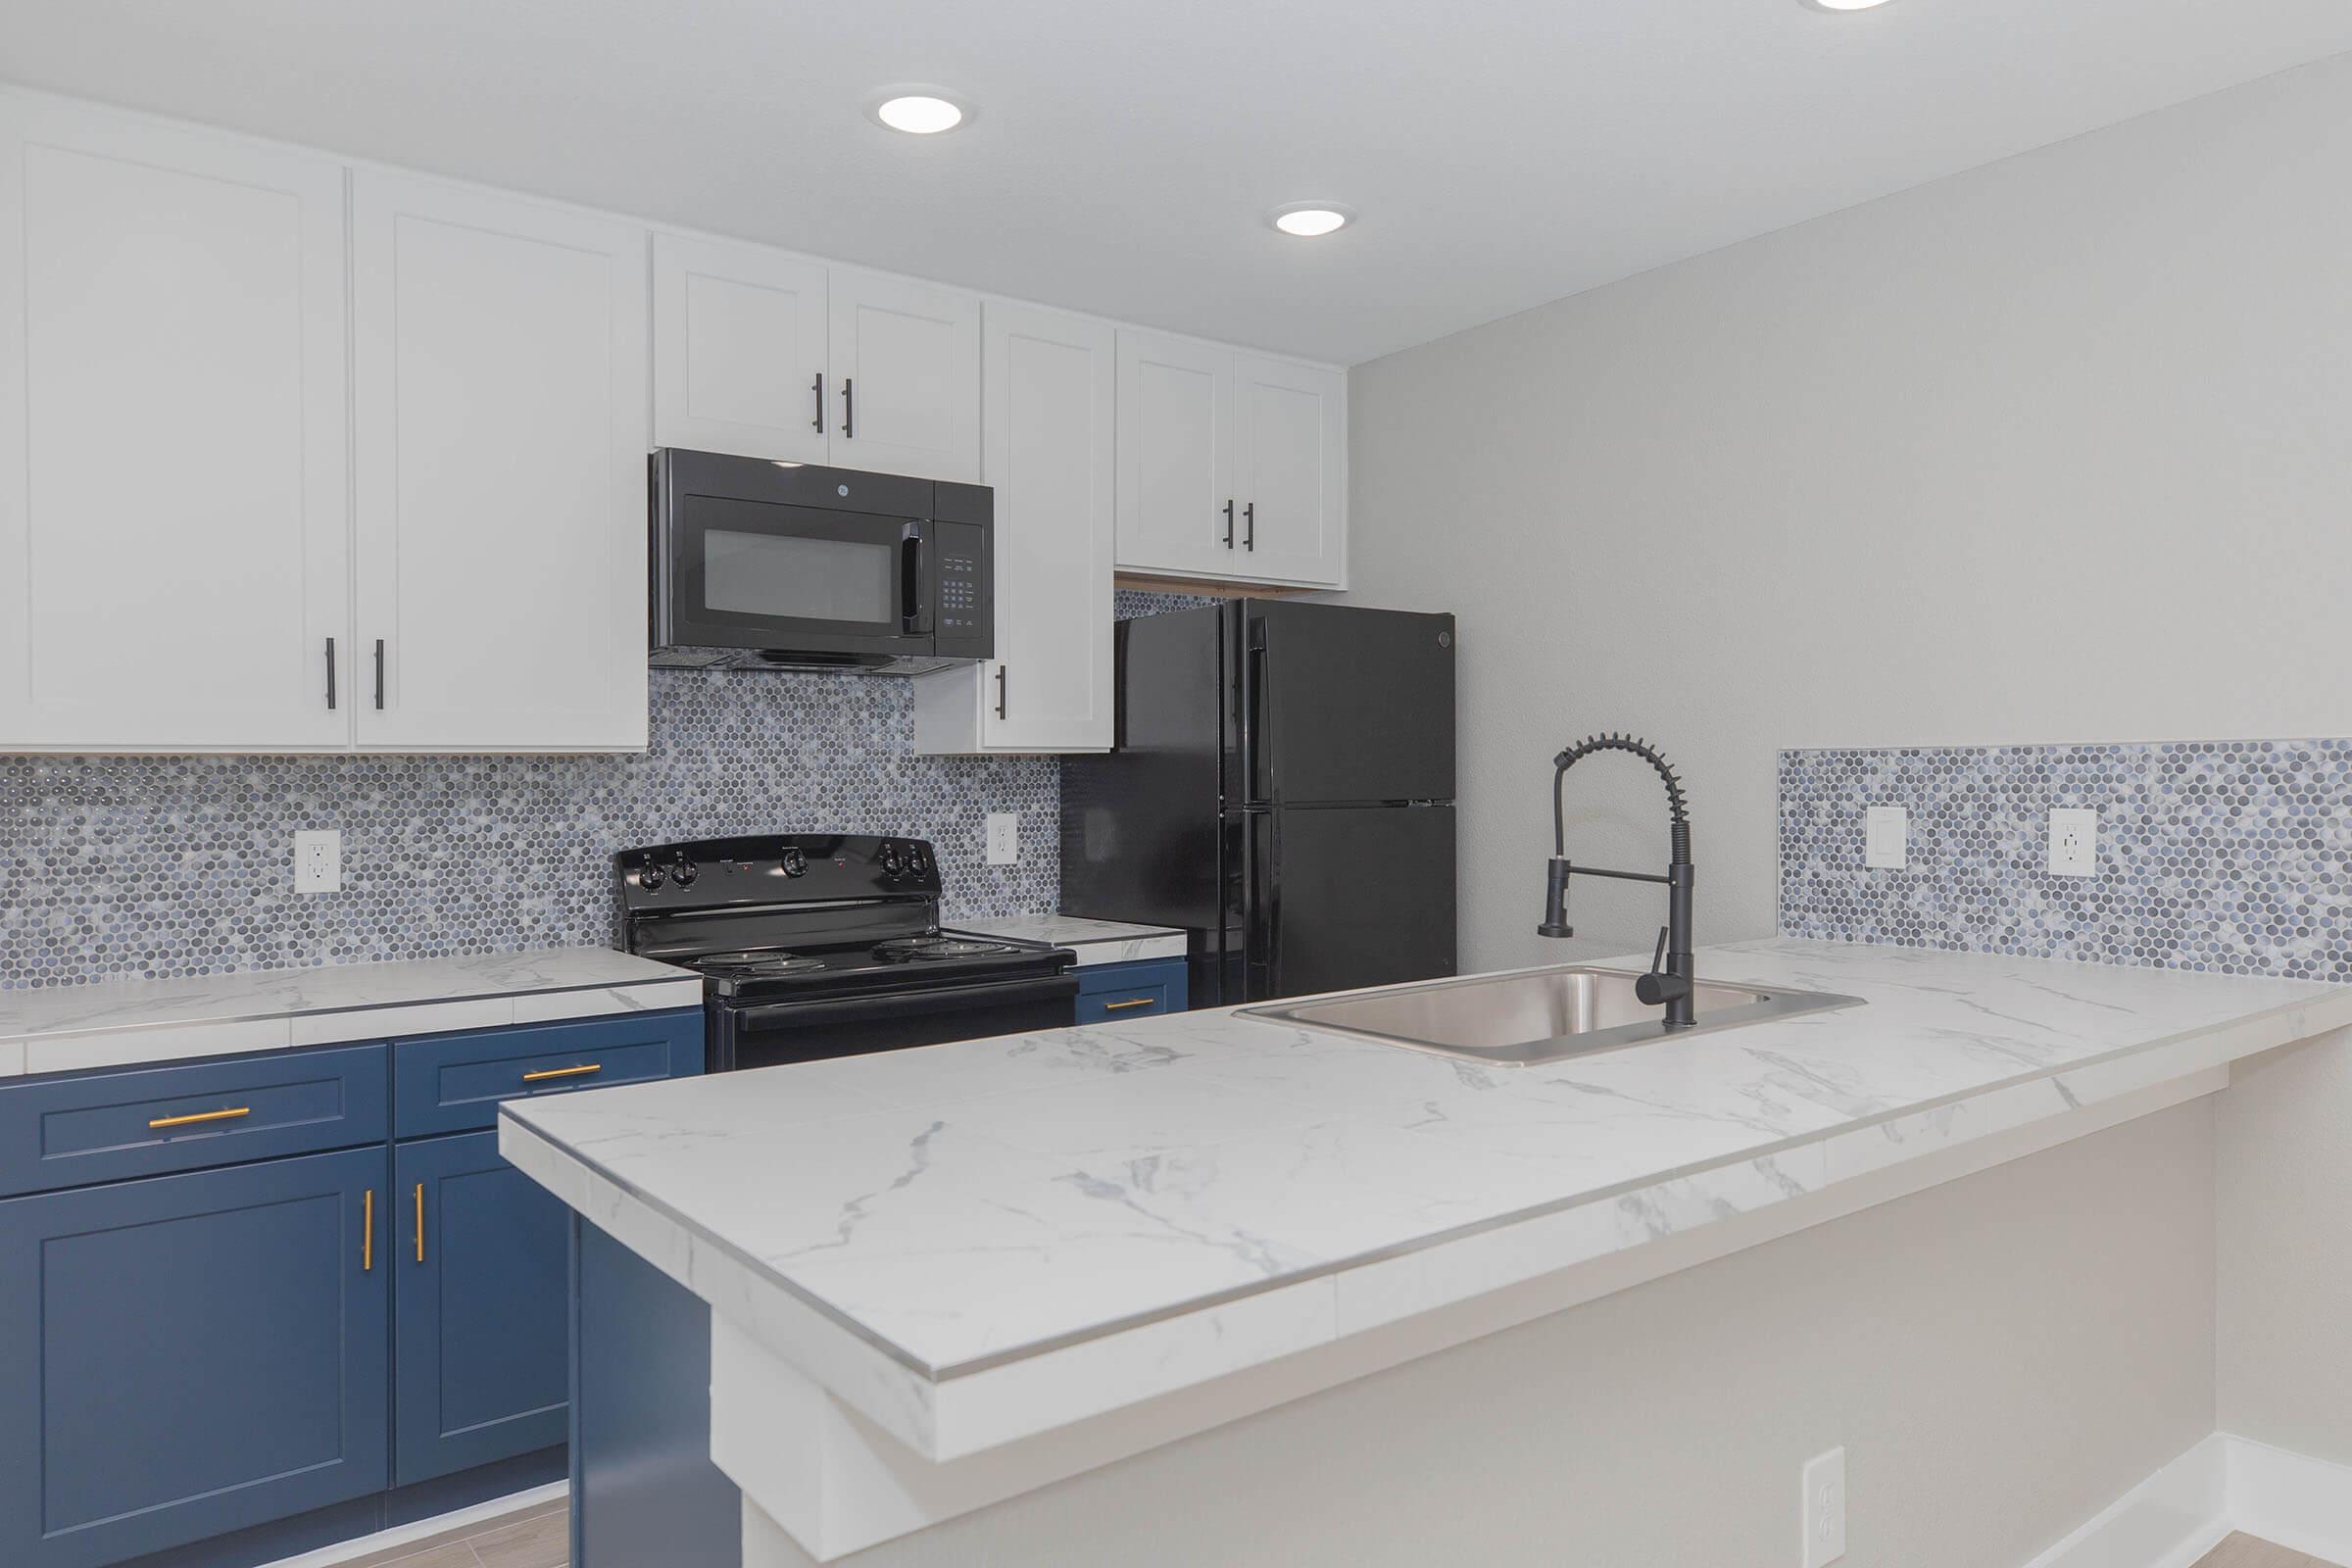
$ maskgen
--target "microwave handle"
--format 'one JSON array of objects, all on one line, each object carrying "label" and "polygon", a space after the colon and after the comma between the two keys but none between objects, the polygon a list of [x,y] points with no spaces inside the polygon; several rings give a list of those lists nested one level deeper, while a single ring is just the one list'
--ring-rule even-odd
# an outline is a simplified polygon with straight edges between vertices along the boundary
[{"label": "microwave handle", "polygon": [[902,547],[902,625],[906,634],[927,634],[933,631],[933,615],[928,591],[928,554],[924,524],[918,520],[905,524]]}]

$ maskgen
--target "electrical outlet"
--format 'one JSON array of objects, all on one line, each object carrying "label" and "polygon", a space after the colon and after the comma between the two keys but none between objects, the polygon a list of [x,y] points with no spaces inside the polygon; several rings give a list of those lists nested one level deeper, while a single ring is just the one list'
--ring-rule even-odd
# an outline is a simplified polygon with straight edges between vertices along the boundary
[{"label": "electrical outlet", "polygon": [[2097,873],[2098,811],[2086,808],[2053,808],[2049,816],[2047,869],[2053,875],[2091,876]]},{"label": "electrical outlet", "polygon": [[1845,1450],[1840,1446],[1816,1456],[1802,1468],[1803,1568],[1823,1568],[1843,1558],[1847,1547]]},{"label": "electrical outlet", "polygon": [[1873,868],[1907,868],[1908,810],[1901,807],[1868,807],[1866,810],[1866,866]]},{"label": "electrical outlet", "polygon": [[989,812],[986,816],[986,862],[993,865],[1016,865],[1019,859],[1018,817],[1014,812]]},{"label": "electrical outlet", "polygon": [[338,830],[305,830],[295,833],[295,890],[299,893],[333,893],[341,890],[341,838]]}]

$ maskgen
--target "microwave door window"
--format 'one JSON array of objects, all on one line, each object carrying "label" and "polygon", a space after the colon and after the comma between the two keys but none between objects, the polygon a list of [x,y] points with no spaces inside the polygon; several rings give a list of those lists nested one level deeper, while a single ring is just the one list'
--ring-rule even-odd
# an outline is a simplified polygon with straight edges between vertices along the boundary
[{"label": "microwave door window", "polygon": [[704,531],[704,601],[707,612],[773,619],[832,621],[895,632],[899,623],[898,548],[893,544],[711,529]]}]

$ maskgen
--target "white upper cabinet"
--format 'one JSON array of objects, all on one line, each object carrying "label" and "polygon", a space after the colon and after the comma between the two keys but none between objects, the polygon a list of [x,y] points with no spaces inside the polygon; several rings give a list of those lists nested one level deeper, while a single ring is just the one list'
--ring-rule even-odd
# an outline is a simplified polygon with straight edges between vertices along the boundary
[{"label": "white upper cabinet", "polygon": [[352,182],[358,635],[366,663],[358,738],[364,748],[390,750],[631,750],[647,745],[646,231],[625,222],[459,185],[364,171]]},{"label": "white upper cabinet", "polygon": [[1232,445],[1233,352],[1186,338],[1123,329],[1118,332],[1117,560],[1121,568],[1195,576],[1221,576],[1231,565],[1231,542],[1238,539]]},{"label": "white upper cabinet", "polygon": [[1244,354],[1235,356],[1235,491],[1242,503],[1239,569],[1246,574],[1298,582],[1338,584],[1344,580],[1345,378],[1339,371]]},{"label": "white upper cabinet", "polygon": [[1106,323],[1034,307],[991,302],[984,307],[984,482],[994,488],[995,661],[921,677],[915,686],[917,750],[938,753],[1107,751],[1113,739],[1112,656],[1115,359],[1114,332]]},{"label": "white upper cabinet", "polygon": [[1315,587],[1345,586],[1345,376],[1338,370],[1246,354],[1193,339],[1123,329],[1119,332],[1118,564],[1125,571],[1168,576]]},{"label": "white upper cabinet", "polygon": [[352,662],[347,631],[343,172],[336,161],[42,98],[0,92],[0,750],[328,750],[349,743]]},{"label": "white upper cabinet", "polygon": [[833,268],[828,274],[830,309],[829,354],[835,417],[830,420],[830,460],[836,466],[975,483],[980,476],[980,302],[976,296],[922,283]]},{"label": "white upper cabinet", "polygon": [[756,246],[662,233],[654,238],[654,445],[819,464],[830,462],[828,436],[835,413],[827,404],[827,271],[823,265]]}]

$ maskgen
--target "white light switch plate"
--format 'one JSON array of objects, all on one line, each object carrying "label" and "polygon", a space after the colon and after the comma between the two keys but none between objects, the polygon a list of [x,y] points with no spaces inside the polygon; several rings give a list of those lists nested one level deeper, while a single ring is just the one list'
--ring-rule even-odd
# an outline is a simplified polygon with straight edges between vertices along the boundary
[{"label": "white light switch plate", "polygon": [[1823,1568],[1844,1557],[1847,1547],[1845,1453],[1841,1446],[1816,1456],[1805,1465],[1802,1471],[1804,1539],[1802,1568]]},{"label": "white light switch plate", "polygon": [[2097,870],[2098,811],[2086,808],[2053,808],[2049,816],[2047,869],[2053,875],[2093,876]]},{"label": "white light switch plate", "polygon": [[295,891],[299,893],[333,893],[341,890],[341,842],[339,830],[302,830],[295,833]]},{"label": "white light switch plate", "polygon": [[986,816],[986,862],[993,865],[1009,865],[1019,863],[1018,814],[1010,812],[989,812]]},{"label": "white light switch plate", "polygon": [[1874,868],[1907,868],[1908,810],[1901,807],[1871,807],[1866,808],[1866,866]]}]

